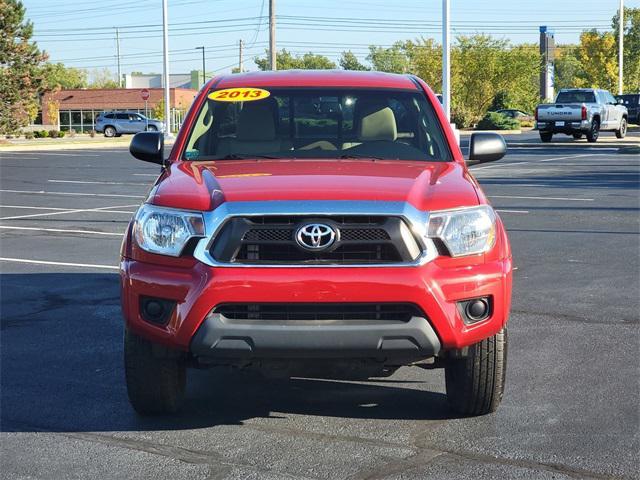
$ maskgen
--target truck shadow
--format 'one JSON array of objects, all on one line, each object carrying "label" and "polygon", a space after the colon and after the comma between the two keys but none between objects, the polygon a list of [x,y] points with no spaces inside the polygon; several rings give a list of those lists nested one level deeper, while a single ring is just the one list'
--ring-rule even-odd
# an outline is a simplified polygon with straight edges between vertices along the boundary
[{"label": "truck shadow", "polygon": [[[253,375],[214,370],[190,372],[186,405],[182,413],[174,417],[144,419],[134,413],[127,401],[122,364],[122,322],[120,313],[118,275],[109,273],[53,273],[49,274],[4,274],[0,276],[1,297],[0,376],[1,397],[0,430],[5,432],[52,431],[111,431],[176,430],[240,424],[255,417],[285,417],[290,414],[375,419],[439,419],[451,417],[443,394],[425,391],[423,382],[399,382],[396,376],[376,383],[303,379],[271,380]],[[420,375],[432,385],[434,374],[421,371]]]}]

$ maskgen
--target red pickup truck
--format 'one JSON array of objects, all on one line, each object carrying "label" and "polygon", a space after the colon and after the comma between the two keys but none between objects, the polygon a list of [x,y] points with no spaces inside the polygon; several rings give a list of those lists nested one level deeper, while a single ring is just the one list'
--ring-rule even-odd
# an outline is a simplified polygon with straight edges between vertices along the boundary
[{"label": "red pickup truck", "polygon": [[[179,409],[185,389],[187,367],[220,366],[253,369],[276,375],[355,379],[389,376],[401,366],[445,369],[447,398],[454,411],[468,415],[486,414],[498,408],[504,390],[507,344],[506,325],[510,307],[512,267],[511,251],[503,224],[470,172],[438,100],[428,86],[417,77],[369,72],[325,71],[288,71],[238,74],[213,78],[199,93],[166,160],[161,132],[139,132],[129,148],[135,158],[162,165],[162,172],[128,227],[121,251],[122,308],[125,320],[124,360],[129,400],[139,414],[171,413]],[[495,161],[505,155],[506,144],[500,135],[479,132],[470,138],[469,162]]]}]

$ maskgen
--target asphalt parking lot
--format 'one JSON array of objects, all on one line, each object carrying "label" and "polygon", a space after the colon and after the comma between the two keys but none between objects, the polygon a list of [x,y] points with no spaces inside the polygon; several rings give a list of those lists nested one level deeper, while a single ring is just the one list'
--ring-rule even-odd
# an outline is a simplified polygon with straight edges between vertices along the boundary
[{"label": "asphalt parking lot", "polygon": [[[504,160],[471,168],[507,225],[516,263],[506,393],[498,413],[480,418],[456,418],[446,409],[443,372],[404,368],[388,379],[368,383],[301,379],[274,381],[220,371],[191,371],[185,411],[174,418],[144,419],[136,416],[127,402],[122,365],[122,323],[120,314],[117,265],[122,231],[159,171],[155,166],[132,159],[124,148],[60,151],[0,152],[1,384],[0,478],[153,478],[194,479],[251,478],[372,479],[555,478],[640,478],[640,320],[640,155],[620,153],[615,145],[594,147],[584,142],[562,141],[547,146],[528,138],[514,140]],[[616,142],[610,134],[603,134],[599,142]]]}]

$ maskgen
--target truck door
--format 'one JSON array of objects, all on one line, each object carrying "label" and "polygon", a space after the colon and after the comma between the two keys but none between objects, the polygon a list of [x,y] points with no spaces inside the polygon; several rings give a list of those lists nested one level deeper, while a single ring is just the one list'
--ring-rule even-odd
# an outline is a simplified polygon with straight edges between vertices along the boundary
[{"label": "truck door", "polygon": [[617,101],[609,91],[604,92],[606,97],[608,109],[610,113],[609,120],[609,128],[613,129],[617,129],[619,127],[622,117],[622,109],[617,105]]}]

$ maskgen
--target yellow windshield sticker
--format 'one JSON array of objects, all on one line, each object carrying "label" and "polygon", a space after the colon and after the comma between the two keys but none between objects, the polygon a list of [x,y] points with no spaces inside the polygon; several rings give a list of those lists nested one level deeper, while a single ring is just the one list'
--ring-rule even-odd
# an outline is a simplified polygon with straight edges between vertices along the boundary
[{"label": "yellow windshield sticker", "polygon": [[215,91],[209,94],[208,98],[215,101],[224,102],[241,102],[261,100],[270,96],[270,92],[266,90],[257,88],[230,88]]}]

